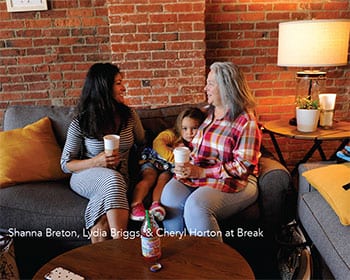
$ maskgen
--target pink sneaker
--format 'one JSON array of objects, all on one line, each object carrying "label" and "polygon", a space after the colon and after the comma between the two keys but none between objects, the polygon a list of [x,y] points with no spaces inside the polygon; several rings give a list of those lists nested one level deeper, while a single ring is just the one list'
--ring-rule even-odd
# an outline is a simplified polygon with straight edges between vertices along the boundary
[{"label": "pink sneaker", "polygon": [[145,209],[142,203],[138,203],[131,208],[130,219],[134,221],[143,221],[145,218]]},{"label": "pink sneaker", "polygon": [[155,216],[158,221],[163,221],[165,217],[166,213],[165,209],[162,207],[158,201],[154,201],[156,202],[153,202],[149,210],[152,215]]}]

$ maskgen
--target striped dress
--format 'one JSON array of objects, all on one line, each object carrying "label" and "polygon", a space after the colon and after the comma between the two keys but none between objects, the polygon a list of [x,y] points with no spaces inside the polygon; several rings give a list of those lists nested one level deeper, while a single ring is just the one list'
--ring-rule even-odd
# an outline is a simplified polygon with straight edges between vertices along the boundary
[{"label": "striped dress", "polygon": [[127,197],[128,183],[128,160],[130,150],[134,143],[143,143],[145,135],[141,122],[136,112],[131,108],[132,116],[128,122],[127,126],[119,132],[120,138],[120,144],[119,148],[120,156],[120,164],[117,170],[101,167],[95,167],[75,172],[71,172],[67,167],[67,162],[74,159],[82,159],[91,158],[101,153],[104,149],[104,144],[102,140],[87,138],[83,136],[77,118],[72,121],[68,129],[66,142],[61,157],[61,168],[66,173],[72,173],[70,183],[72,190],[89,200],[85,214],[85,220],[86,228],[91,228],[101,216],[111,209],[120,208],[125,209],[129,209]]}]

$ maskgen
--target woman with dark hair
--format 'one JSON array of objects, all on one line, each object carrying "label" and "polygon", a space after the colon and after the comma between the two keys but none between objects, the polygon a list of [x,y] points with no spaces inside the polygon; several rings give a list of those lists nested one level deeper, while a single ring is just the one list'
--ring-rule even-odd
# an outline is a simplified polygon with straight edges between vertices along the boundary
[{"label": "woman with dark hair", "polygon": [[[109,63],[96,63],[89,69],[77,108],[77,114],[71,123],[68,129],[66,142],[62,153],[61,162],[62,171],[72,174],[70,181],[71,188],[80,195],[90,200],[85,213],[86,228],[90,230],[92,244],[110,238],[120,238],[127,227],[129,212],[129,207],[127,198],[128,182],[128,162],[129,152],[134,143],[143,143],[145,136],[141,122],[135,110],[125,105],[123,96],[126,90],[123,84],[122,75],[118,67]],[[116,134],[120,136],[119,150],[115,150],[111,155],[105,154],[103,136],[107,134]]]},{"label": "woman with dark hair", "polygon": [[210,106],[208,114],[191,143],[193,147],[190,163],[175,163],[174,171],[176,176],[165,185],[161,197],[161,202],[167,212],[167,218],[163,223],[166,231],[178,232],[187,229],[190,235],[214,237],[222,241],[222,234],[219,227],[218,221],[228,217],[252,204],[257,198],[258,194],[256,177],[262,136],[254,111],[255,101],[242,72],[236,65],[228,62],[217,62],[211,65],[205,88],[208,102]]}]

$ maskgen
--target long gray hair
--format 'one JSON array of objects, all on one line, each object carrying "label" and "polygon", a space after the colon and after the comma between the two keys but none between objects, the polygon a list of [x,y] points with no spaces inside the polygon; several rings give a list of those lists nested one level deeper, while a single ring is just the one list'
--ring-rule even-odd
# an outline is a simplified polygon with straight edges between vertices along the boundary
[{"label": "long gray hair", "polygon": [[248,85],[245,77],[243,73],[238,66],[230,62],[215,62],[210,66],[210,70],[214,72],[216,76],[216,81],[218,85],[219,91],[223,104],[225,104],[227,109],[229,113],[230,119],[233,121],[240,114],[244,111],[249,111],[254,110],[255,104],[255,99]]}]

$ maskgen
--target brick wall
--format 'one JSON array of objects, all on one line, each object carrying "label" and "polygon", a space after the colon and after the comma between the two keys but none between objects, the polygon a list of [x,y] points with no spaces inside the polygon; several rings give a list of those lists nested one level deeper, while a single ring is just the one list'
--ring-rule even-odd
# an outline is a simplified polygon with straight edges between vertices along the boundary
[{"label": "brick wall", "polygon": [[111,61],[119,65],[124,73],[127,89],[126,102],[133,106],[160,106],[190,102],[201,102],[205,100],[203,89],[205,81],[205,27],[204,23],[205,0],[185,1],[159,1],[155,0],[123,1],[86,1],[80,0],[70,1],[48,0],[49,11],[39,12],[7,13],[5,0],[0,2],[0,123],[2,123],[3,112],[9,104],[42,104],[65,105],[75,104],[80,92],[86,72],[91,64],[102,61]]},{"label": "brick wall", "polygon": [[166,1],[152,0],[146,1],[121,1],[126,4],[121,4],[117,1],[112,1],[109,6],[111,41],[111,49],[113,61],[120,64],[125,69],[128,93],[127,102],[135,106],[163,106],[169,104],[177,104],[193,102],[197,103],[205,100],[203,89],[205,81],[205,27],[204,23],[205,11],[205,0],[184,1],[180,0],[170,0]]},{"label": "brick wall", "polygon": [[[311,1],[273,0],[269,1],[239,0],[234,1],[220,0],[137,0],[133,1],[97,0],[92,1],[82,0],[63,1],[59,0],[48,0],[49,11],[7,13],[5,0],[0,0],[0,123],[2,123],[3,113],[9,104],[39,104],[68,105],[75,104],[80,92],[87,69],[92,63],[111,61],[118,64],[124,72],[128,92],[125,100],[132,106],[163,106],[169,104],[200,102],[206,100],[203,91],[206,75],[206,68],[211,62],[221,60],[230,60],[241,66],[246,74],[250,85],[255,94],[258,105],[257,111],[261,122],[274,119],[288,119],[293,116],[295,83],[294,73],[301,69],[277,67],[277,49],[278,23],[292,20],[334,18],[350,18],[350,4],[349,0]],[[336,118],[350,120],[350,65],[326,69],[328,73],[327,87],[329,91],[337,93]],[[284,139],[278,139],[288,162],[292,164],[310,144]],[[264,144],[271,148],[270,140],[265,136]],[[330,151],[336,143],[327,145]]]},{"label": "brick wall", "polygon": [[41,12],[24,12],[8,13],[6,9],[6,1],[0,1],[0,13],[1,17],[0,26],[0,107],[2,111],[10,104],[42,104],[65,105],[74,104],[80,92],[87,69],[95,61],[111,61],[108,9],[103,1],[95,1],[92,7],[90,1],[48,1],[49,10]]},{"label": "brick wall", "polygon": [[[255,94],[258,106],[257,111],[261,122],[277,119],[283,119],[287,123],[290,118],[294,116],[294,103],[296,86],[294,73],[304,69],[281,67],[277,66],[278,24],[285,21],[319,19],[350,18],[350,1],[346,0],[330,1],[276,1],[242,1],[208,0],[206,6],[206,63],[209,64],[216,60],[230,60],[240,65],[244,69],[250,85]],[[321,69],[327,71],[327,92],[337,93],[336,111],[335,118],[339,120],[350,120],[350,64],[346,66]],[[313,142],[288,139],[281,137],[276,137],[287,163],[291,166],[296,164],[312,146]],[[325,154],[329,157],[339,145],[338,141],[323,143]],[[269,137],[264,134],[263,143],[269,150],[274,151]],[[316,152],[311,160],[320,160],[320,155]]]}]

